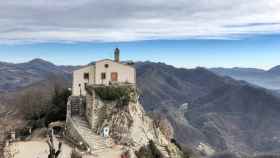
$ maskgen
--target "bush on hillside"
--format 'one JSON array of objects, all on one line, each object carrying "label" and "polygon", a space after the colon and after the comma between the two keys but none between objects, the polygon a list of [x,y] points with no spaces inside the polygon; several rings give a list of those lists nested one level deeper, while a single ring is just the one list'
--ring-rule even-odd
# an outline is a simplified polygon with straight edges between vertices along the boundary
[{"label": "bush on hillside", "polygon": [[129,87],[109,86],[104,86],[102,87],[98,87],[94,88],[95,92],[102,100],[113,101],[118,101],[119,103],[119,105],[128,105],[129,101],[132,101],[133,99],[132,93],[133,95],[135,92],[135,90],[133,88]]},{"label": "bush on hillside", "polygon": [[135,153],[137,157],[138,158],[163,158],[163,156],[157,148],[155,144],[152,140],[150,140],[148,145],[146,146],[141,147],[138,152]]},{"label": "bush on hillside", "polygon": [[19,104],[20,110],[24,117],[28,122],[28,125],[35,129],[38,128],[46,127],[50,122],[59,121],[64,121],[66,118],[67,100],[71,93],[68,89],[59,88],[59,86],[55,86],[53,91],[48,91],[37,89],[39,90],[30,90],[25,92],[21,95],[18,98],[17,104]]},{"label": "bush on hillside", "polygon": [[25,119],[28,120],[30,126],[35,128],[39,128],[44,126],[44,119],[49,108],[50,102],[50,98],[48,94],[43,91],[37,90],[29,90],[22,94],[18,98],[18,102],[20,110],[23,114]]},{"label": "bush on hillside", "polygon": [[195,158],[202,157],[197,153],[193,150],[193,149],[186,145],[182,144],[180,144],[180,143],[175,140],[177,139],[171,139],[171,143],[175,145],[178,149],[178,153],[180,154],[182,158]]},{"label": "bush on hillside", "polygon": [[52,122],[59,121],[64,121],[66,120],[67,106],[68,97],[72,94],[71,93],[69,90],[65,89],[60,90],[56,88],[55,89],[55,90],[51,100],[51,105],[49,109],[46,114],[45,125],[47,125]]}]

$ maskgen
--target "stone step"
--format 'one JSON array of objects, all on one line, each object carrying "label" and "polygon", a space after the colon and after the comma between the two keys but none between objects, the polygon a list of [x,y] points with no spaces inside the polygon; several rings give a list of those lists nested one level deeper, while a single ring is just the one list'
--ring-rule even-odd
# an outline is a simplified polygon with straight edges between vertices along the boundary
[{"label": "stone step", "polygon": [[101,136],[94,133],[92,129],[90,129],[89,125],[85,118],[82,118],[78,116],[76,116],[72,118],[75,124],[78,128],[77,130],[86,142],[90,147],[92,149],[95,151],[96,150],[104,149],[108,148],[108,144],[113,144],[113,142],[108,140],[107,140]]},{"label": "stone step", "polygon": [[[92,139],[87,139],[88,142],[90,143],[93,143],[93,144],[106,145],[107,143],[105,140],[94,140],[94,139],[92,140]],[[109,142],[108,143],[109,143]]]},{"label": "stone step", "polygon": [[73,105],[72,103],[71,107],[74,108],[79,108],[80,105]]},{"label": "stone step", "polygon": [[90,142],[89,142],[87,143],[91,145],[90,146],[94,148],[97,147],[105,147],[106,149],[107,145],[106,143]]},{"label": "stone step", "polygon": [[79,106],[80,105],[75,105],[71,104],[72,108],[78,108]]},{"label": "stone step", "polygon": [[71,107],[71,110],[79,110],[81,108],[78,106],[76,107]]},{"label": "stone step", "polygon": [[90,141],[104,142],[106,142],[106,139],[105,139],[101,137],[100,139],[100,136],[95,136],[91,135],[93,136],[88,135],[84,135],[85,138]]},{"label": "stone step", "polygon": [[[102,144],[106,144],[106,140],[96,139],[92,138],[88,138],[87,141],[90,142],[96,142]],[[87,138],[86,136],[85,138]]]},{"label": "stone step", "polygon": [[80,99],[76,100],[75,99],[73,100],[72,98],[71,103],[80,103],[81,102]]},{"label": "stone step", "polygon": [[90,130],[91,131],[90,127],[87,125],[79,125],[80,128],[84,130]]},{"label": "stone step", "polygon": [[100,144],[106,144],[107,143],[106,140],[103,140],[97,139],[85,137],[86,138],[87,138],[87,141],[90,142],[96,142]]},{"label": "stone step", "polygon": [[81,119],[80,119],[76,117],[73,117],[73,121],[74,120],[79,123],[81,122],[87,124],[89,123],[85,120]]},{"label": "stone step", "polygon": [[85,122],[83,122],[77,121],[78,124],[85,127],[89,127],[89,124]]},{"label": "stone step", "polygon": [[104,144],[108,143],[104,140],[98,140],[92,139],[88,139],[87,138],[88,142],[95,143],[96,142],[98,144]]},{"label": "stone step", "polygon": [[107,145],[106,143],[92,142],[88,142],[91,146],[96,147],[105,147],[106,149]]},{"label": "stone step", "polygon": [[70,102],[74,104],[75,103],[80,104],[82,102],[79,100],[70,100],[72,101]]},{"label": "stone step", "polygon": [[101,141],[89,140],[88,143],[91,144],[98,146],[102,146],[106,147],[108,145],[106,144],[111,144],[111,142],[107,141],[109,142],[103,141]]},{"label": "stone step", "polygon": [[71,105],[74,106],[79,106],[81,104],[79,103],[75,103],[71,102]]},{"label": "stone step", "polygon": [[77,107],[81,105],[78,103],[77,104],[71,103],[72,107]]},{"label": "stone step", "polygon": [[109,147],[101,146],[93,146],[92,148],[94,151],[108,148]]},{"label": "stone step", "polygon": [[87,139],[88,143],[89,143],[97,145],[102,145],[106,146],[108,142],[109,144],[110,142],[105,141],[107,140],[96,139],[92,138],[89,138]]},{"label": "stone step", "polygon": [[89,127],[89,124],[85,122],[75,121],[80,125],[85,127]]},{"label": "stone step", "polygon": [[105,142],[106,140],[107,139],[100,137],[102,136],[90,135],[84,134],[85,138],[89,138],[87,139],[97,141],[101,141]]},{"label": "stone step", "polygon": [[81,120],[77,120],[75,119],[76,122],[88,125],[88,122],[86,121]]},{"label": "stone step", "polygon": [[79,107],[81,105],[79,104],[75,104],[71,103],[71,107],[73,108],[74,107]]}]

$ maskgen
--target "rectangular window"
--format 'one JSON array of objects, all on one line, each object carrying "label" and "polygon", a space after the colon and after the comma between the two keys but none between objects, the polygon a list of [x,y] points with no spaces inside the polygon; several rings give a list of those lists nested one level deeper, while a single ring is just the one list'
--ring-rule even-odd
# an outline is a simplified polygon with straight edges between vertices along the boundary
[{"label": "rectangular window", "polygon": [[84,79],[87,79],[88,81],[89,77],[89,73],[84,73]]},{"label": "rectangular window", "polygon": [[101,78],[102,80],[106,79],[106,73],[101,73]]},{"label": "rectangular window", "polygon": [[118,73],[116,72],[112,72],[111,75],[111,81],[118,81]]}]

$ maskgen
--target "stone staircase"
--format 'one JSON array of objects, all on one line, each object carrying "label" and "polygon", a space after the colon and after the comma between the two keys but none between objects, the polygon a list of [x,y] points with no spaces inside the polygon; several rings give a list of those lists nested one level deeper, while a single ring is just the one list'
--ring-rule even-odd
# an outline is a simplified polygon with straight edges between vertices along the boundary
[{"label": "stone staircase", "polygon": [[109,138],[105,138],[101,136],[94,133],[92,129],[90,129],[89,125],[85,118],[78,116],[74,116],[73,115],[72,120],[75,125],[77,131],[82,138],[92,151],[97,151],[103,149],[109,148],[112,147],[113,143],[111,139]]},{"label": "stone staircase", "polygon": [[79,114],[80,110],[80,107],[82,103],[81,104],[81,100],[82,102],[81,97],[75,96],[71,96],[71,111],[72,115],[74,115]]}]

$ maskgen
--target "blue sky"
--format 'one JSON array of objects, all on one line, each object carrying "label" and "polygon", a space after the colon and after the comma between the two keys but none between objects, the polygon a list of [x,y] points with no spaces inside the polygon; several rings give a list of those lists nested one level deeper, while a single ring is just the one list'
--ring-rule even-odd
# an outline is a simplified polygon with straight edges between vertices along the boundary
[{"label": "blue sky", "polygon": [[42,58],[61,65],[78,65],[104,58],[113,57],[113,51],[116,46],[120,47],[123,60],[130,59],[137,61],[159,61],[179,67],[193,68],[197,66],[212,67],[253,67],[267,69],[279,64],[280,16],[280,0],[171,0],[144,0],[138,1],[126,0],[29,0],[0,0],[0,61],[17,62],[24,62],[36,58]]},{"label": "blue sky", "polygon": [[58,43],[39,43],[27,44],[5,45],[0,45],[0,49],[1,61],[13,62],[15,63],[28,61],[34,58],[41,58],[60,65],[80,65],[89,63],[89,62],[105,58],[113,58],[113,51],[115,47],[119,47],[121,50],[121,59],[124,60],[145,61],[164,62],[179,67],[191,68],[199,66],[208,67],[253,67],[267,69],[280,64],[280,35],[274,35],[251,36],[228,40],[223,39],[200,39],[178,40],[150,40],[142,41],[101,43],[95,42]]}]

